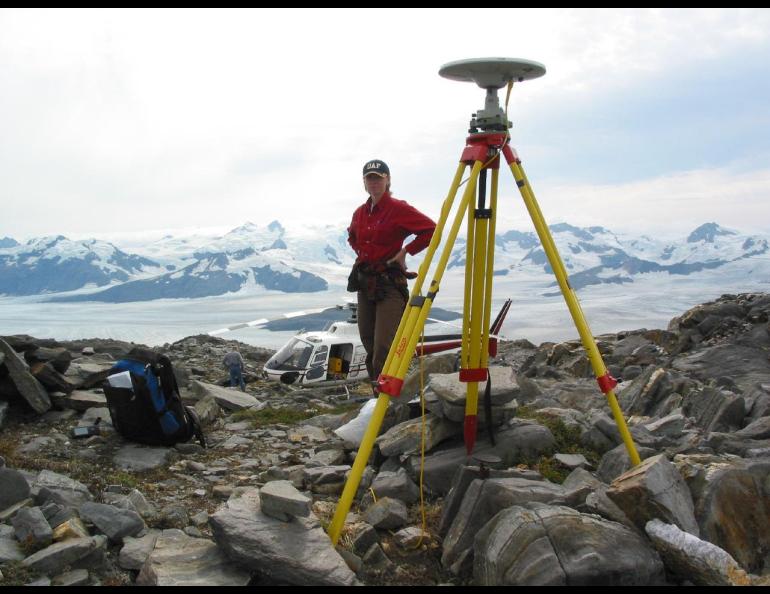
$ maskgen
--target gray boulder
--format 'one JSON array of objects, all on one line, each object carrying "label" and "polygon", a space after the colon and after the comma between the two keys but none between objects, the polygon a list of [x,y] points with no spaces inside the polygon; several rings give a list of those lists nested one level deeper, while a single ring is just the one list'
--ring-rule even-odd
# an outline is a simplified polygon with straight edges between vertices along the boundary
[{"label": "gray boulder", "polygon": [[727,377],[732,379],[742,392],[749,392],[756,383],[770,383],[770,362],[764,349],[758,347],[728,343],[702,349],[677,358],[672,363],[673,368],[691,375],[702,381],[717,380]]},{"label": "gray boulder", "polygon": [[192,538],[180,530],[170,529],[163,531],[156,541],[154,549],[145,562],[136,581],[136,585],[153,586],[214,586],[246,586],[250,580],[250,573],[228,561],[224,555],[212,541],[199,538]]},{"label": "gray boulder", "polygon": [[313,515],[290,522],[283,522],[265,515],[260,511],[259,492],[255,489],[250,489],[231,499],[208,519],[215,541],[229,558],[244,566],[268,575],[281,582],[299,585],[347,586],[358,584],[355,576],[332,545],[328,536],[322,529]]},{"label": "gray boulder", "polygon": [[517,468],[503,469],[491,469],[478,466],[469,466],[463,465],[457,469],[454,475],[451,488],[444,500],[442,508],[442,513],[438,530],[439,535],[444,536],[452,525],[461,506],[467,490],[474,480],[492,478],[517,478],[529,480],[543,480],[538,472],[530,470],[521,470]]},{"label": "gray boulder", "polygon": [[516,505],[522,505],[532,502],[559,504],[566,503],[567,493],[561,486],[544,481],[534,481],[517,478],[500,478],[502,479],[473,480],[466,491],[461,504],[443,541],[442,565],[454,573],[461,573],[470,561],[473,551],[473,540],[478,531],[501,510]]},{"label": "gray boulder", "polygon": [[[625,445],[621,444],[604,454],[601,459],[597,471],[597,477],[603,482],[608,484],[621,475],[630,469],[632,465]],[[650,448],[637,446],[636,450],[642,460],[649,458],[657,454],[656,450]]]},{"label": "gray boulder", "polygon": [[[448,374],[435,374],[431,376],[430,389],[438,398],[441,416],[460,424],[465,417],[465,406],[468,384],[459,381],[459,372]],[[511,418],[515,412],[516,408],[514,401],[519,392],[519,387],[514,373],[510,367],[491,366],[489,370],[491,381],[492,422],[499,425]],[[488,422],[482,401],[486,382],[479,382],[478,388],[479,392],[478,423],[483,425]]]},{"label": "gray boulder", "polygon": [[668,414],[669,410],[665,410],[664,404],[673,391],[673,383],[668,372],[662,368],[650,366],[627,386],[618,392],[618,400],[623,410],[629,414],[642,415],[663,415]]},{"label": "gray boulder", "polygon": [[[375,441],[384,456],[391,456],[419,452],[421,447],[423,423],[421,418],[416,418],[394,426]],[[435,448],[438,444],[447,439],[462,433],[462,425],[430,413],[425,416],[425,451],[428,452]]]},{"label": "gray boulder", "polygon": [[668,571],[682,579],[687,580],[699,586],[742,586],[751,585],[751,581],[745,572],[727,552],[713,544],[699,539],[673,525],[652,519],[646,526],[645,530],[662,558]]},{"label": "gray boulder", "polygon": [[661,454],[647,459],[637,466],[614,480],[607,492],[608,497],[642,530],[649,520],[660,519],[676,525],[695,536],[699,536],[699,530],[694,513],[694,507],[691,494],[677,468]]},{"label": "gray boulder", "polygon": [[658,556],[641,536],[621,525],[591,516],[564,507],[533,505],[531,509],[515,506],[500,512],[480,530],[474,541],[474,579],[477,585],[550,586],[558,585],[579,586],[624,586],[657,585],[664,583],[663,564]]},{"label": "gray boulder", "polygon": [[770,493],[767,487],[770,482],[770,459],[743,460],[730,456],[691,456],[676,456],[675,461],[692,494],[696,519],[700,528],[700,536],[728,552],[742,567],[751,572],[758,573],[770,567],[766,553],[770,548]]},{"label": "gray boulder", "polygon": [[728,391],[712,387],[707,387],[701,390],[691,392],[684,400],[682,408],[685,415],[694,419],[694,424],[707,432],[727,432],[734,431],[740,428],[746,414],[744,398]]},{"label": "gray boulder", "polygon": [[29,371],[29,367],[22,357],[19,356],[4,340],[0,339],[0,352],[4,357],[3,363],[8,372],[8,378],[17,391],[36,413],[43,414],[51,408],[51,403],[48,393],[42,385]]},{"label": "gray boulder", "polygon": [[[556,440],[548,429],[534,422],[514,419],[508,427],[499,431],[496,435],[496,445],[493,446],[485,435],[480,435],[474,450],[474,455],[489,454],[501,458],[501,467],[510,467],[526,459],[536,459],[553,449]],[[425,459],[424,470],[424,484],[435,494],[446,494],[451,487],[454,475],[458,468],[467,462],[468,456],[465,445],[447,445],[442,446]],[[419,476],[420,456],[410,456],[409,461],[411,476]]]}]

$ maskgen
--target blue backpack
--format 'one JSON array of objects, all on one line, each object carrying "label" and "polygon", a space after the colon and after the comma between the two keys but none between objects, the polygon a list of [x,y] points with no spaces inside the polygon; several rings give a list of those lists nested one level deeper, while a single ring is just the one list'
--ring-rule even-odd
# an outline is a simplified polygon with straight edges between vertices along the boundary
[{"label": "blue backpack", "polygon": [[[110,375],[102,385],[106,397],[113,425],[117,431],[127,439],[145,444],[170,446],[180,442],[188,442],[194,435],[205,448],[206,444],[200,421],[194,409],[183,405],[171,362],[167,356],[137,347],[131,350],[125,358],[118,361],[110,371]],[[123,375],[118,382],[115,377],[119,374]]]}]

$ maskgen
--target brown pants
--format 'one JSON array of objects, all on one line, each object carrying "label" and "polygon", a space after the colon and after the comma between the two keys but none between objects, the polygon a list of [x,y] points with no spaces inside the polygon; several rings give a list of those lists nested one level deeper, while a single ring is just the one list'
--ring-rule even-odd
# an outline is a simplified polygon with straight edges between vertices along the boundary
[{"label": "brown pants", "polygon": [[386,360],[392,342],[395,336],[406,302],[403,295],[394,285],[389,284],[385,287],[383,300],[375,302],[369,300],[366,295],[366,291],[358,291],[358,310],[357,314],[360,337],[367,354],[366,361],[366,367],[371,380],[376,381],[381,372]]}]

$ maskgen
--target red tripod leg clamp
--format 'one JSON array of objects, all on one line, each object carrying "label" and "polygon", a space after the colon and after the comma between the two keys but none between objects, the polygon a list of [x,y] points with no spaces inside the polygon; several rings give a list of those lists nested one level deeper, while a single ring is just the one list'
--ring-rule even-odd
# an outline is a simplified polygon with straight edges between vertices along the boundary
[{"label": "red tripod leg clamp", "polygon": [[488,379],[488,368],[478,368],[476,369],[461,369],[459,373],[459,381],[464,382],[482,382]]},{"label": "red tripod leg clamp", "polygon": [[400,397],[401,392],[404,381],[403,380],[393,376],[389,376],[382,374],[378,377],[377,384],[378,391],[388,394],[392,397]]},{"label": "red tripod leg clamp", "polygon": [[607,394],[617,386],[618,382],[608,371],[604,376],[597,378],[597,382],[601,390],[605,394]]}]

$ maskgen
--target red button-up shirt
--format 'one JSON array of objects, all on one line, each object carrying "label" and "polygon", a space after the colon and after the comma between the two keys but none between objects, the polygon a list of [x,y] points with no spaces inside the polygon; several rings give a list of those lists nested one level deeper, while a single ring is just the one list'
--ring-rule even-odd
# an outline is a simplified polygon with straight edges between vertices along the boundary
[{"label": "red button-up shirt", "polygon": [[392,258],[402,247],[404,239],[413,234],[417,237],[405,247],[407,251],[412,256],[427,247],[432,237],[435,226],[435,222],[404,201],[394,198],[387,192],[380,199],[374,207],[370,198],[354,212],[348,232],[348,241],[357,255],[356,263],[366,262],[374,264]]}]

